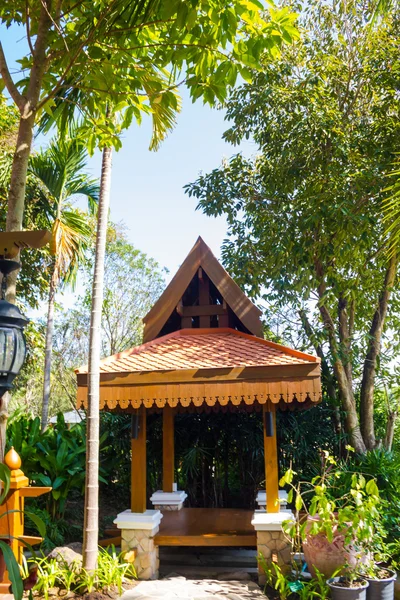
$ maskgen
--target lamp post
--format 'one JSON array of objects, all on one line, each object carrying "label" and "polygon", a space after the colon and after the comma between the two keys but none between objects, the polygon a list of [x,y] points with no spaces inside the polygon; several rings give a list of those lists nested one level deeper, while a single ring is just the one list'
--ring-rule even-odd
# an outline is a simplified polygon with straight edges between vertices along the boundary
[{"label": "lamp post", "polygon": [[0,272],[2,276],[0,303],[0,398],[11,389],[13,381],[20,371],[25,359],[26,351],[26,344],[23,330],[29,321],[20,311],[17,306],[8,302],[5,298],[7,276],[13,271],[19,268],[20,264],[16,261],[3,258],[0,258]]}]

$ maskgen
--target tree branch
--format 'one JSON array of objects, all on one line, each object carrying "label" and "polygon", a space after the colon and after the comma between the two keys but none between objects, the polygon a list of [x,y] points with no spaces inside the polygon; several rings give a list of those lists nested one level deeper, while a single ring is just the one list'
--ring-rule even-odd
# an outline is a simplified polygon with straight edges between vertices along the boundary
[{"label": "tree branch", "polygon": [[397,271],[398,258],[395,253],[390,259],[385,275],[383,286],[379,297],[378,304],[374,314],[370,329],[366,356],[364,361],[360,397],[360,404],[361,426],[363,437],[366,442],[369,449],[375,448],[376,444],[374,424],[374,398],[375,378],[377,362],[378,357],[381,351],[381,341],[390,297]]},{"label": "tree branch", "polygon": [[0,73],[8,91],[11,97],[20,111],[21,112],[23,111],[24,101],[24,97],[20,93],[14,83],[10,74],[6,60],[1,42],[0,43]]}]

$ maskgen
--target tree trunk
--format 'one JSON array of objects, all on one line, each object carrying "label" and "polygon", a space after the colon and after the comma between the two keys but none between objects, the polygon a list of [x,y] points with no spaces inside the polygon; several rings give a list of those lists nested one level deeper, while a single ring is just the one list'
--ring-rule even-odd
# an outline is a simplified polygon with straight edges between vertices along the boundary
[{"label": "tree trunk", "polygon": [[[9,93],[19,110],[20,118],[16,149],[13,160],[8,198],[6,225],[6,231],[17,231],[22,229],[25,201],[25,195],[28,164],[31,148],[36,112],[36,106],[41,93],[43,78],[46,68],[46,59],[47,40],[52,23],[47,4],[44,0],[41,6],[41,10],[37,34],[34,49],[34,56],[26,96],[22,96],[13,83],[0,42],[0,73]],[[0,461],[3,462],[6,439],[6,431],[10,394],[6,393],[1,399],[0,404]],[[16,291],[16,280],[18,271],[14,271],[7,279],[7,289],[6,298],[10,303],[15,303]]]},{"label": "tree trunk", "polygon": [[[33,135],[34,115],[30,115],[27,119],[21,117],[19,126],[16,150],[14,154],[8,200],[8,205],[6,223],[6,231],[15,231],[22,230],[22,225],[24,209],[26,180],[28,163]],[[3,462],[6,440],[6,431],[8,416],[8,407],[10,399],[10,393],[8,392],[3,395],[0,404],[0,462]],[[15,304],[16,292],[16,281],[19,270],[16,270],[7,277],[7,283],[6,300]],[[19,256],[15,258],[19,260]]]},{"label": "tree trunk", "polygon": [[361,432],[367,449],[372,449],[376,447],[376,443],[374,425],[374,397],[375,379],[377,360],[381,350],[381,341],[390,297],[396,275],[398,260],[397,255],[393,254],[391,258],[385,276],[384,284],[379,299],[378,306],[375,312],[369,333],[368,348],[364,364],[360,396],[360,410]]},{"label": "tree trunk", "polygon": [[42,434],[46,430],[48,423],[48,417],[50,393],[51,365],[54,324],[54,308],[56,288],[55,258],[53,262],[52,273],[50,283],[48,306],[47,325],[46,329],[45,350],[44,375],[42,407],[41,424],[41,430]]},{"label": "tree trunk", "polygon": [[93,280],[89,348],[88,387],[87,436],[86,459],[86,473],[84,523],[83,566],[89,571],[94,571],[97,563],[98,545],[98,505],[99,449],[99,412],[100,378],[101,323],[103,299],[105,253],[110,194],[112,158],[112,148],[103,149],[100,194],[98,208],[98,216],[95,263]]},{"label": "tree trunk", "polygon": [[328,336],[329,345],[332,356],[333,366],[334,373],[338,387],[341,402],[345,412],[345,426],[346,432],[349,437],[349,441],[357,453],[366,453],[366,447],[361,432],[354,394],[351,383],[348,379],[346,370],[341,359],[337,341],[335,325],[331,315],[324,303],[326,289],[322,264],[316,257],[315,262],[315,268],[317,276],[319,280],[318,290],[319,302],[318,307],[322,318],[323,324]]}]

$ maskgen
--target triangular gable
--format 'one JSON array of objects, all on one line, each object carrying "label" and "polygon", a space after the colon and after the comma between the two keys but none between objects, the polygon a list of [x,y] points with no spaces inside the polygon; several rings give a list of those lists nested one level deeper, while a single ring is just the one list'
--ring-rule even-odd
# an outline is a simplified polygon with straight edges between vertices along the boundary
[{"label": "triangular gable", "polygon": [[218,290],[226,303],[249,332],[259,337],[263,337],[262,326],[260,318],[262,313],[249,299],[229,275],[215,257],[203,239],[199,237],[192,249],[168,286],[150,311],[144,318],[144,343],[157,337],[168,319],[175,309],[199,268],[201,267]]}]

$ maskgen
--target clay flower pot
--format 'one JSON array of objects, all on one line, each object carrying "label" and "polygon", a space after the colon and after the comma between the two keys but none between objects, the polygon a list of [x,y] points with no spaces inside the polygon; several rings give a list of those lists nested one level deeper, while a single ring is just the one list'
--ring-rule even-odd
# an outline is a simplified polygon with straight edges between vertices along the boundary
[{"label": "clay flower pot", "polygon": [[[345,535],[334,528],[332,542],[328,541],[327,536],[323,533],[319,533],[315,535],[308,534],[303,543],[304,556],[310,572],[313,577],[316,575],[314,567],[328,578],[332,576],[334,572],[346,565],[355,566],[357,562],[356,551],[349,545],[345,546]],[[320,521],[318,516],[313,517],[309,516],[307,518],[311,528],[312,522]]]}]

